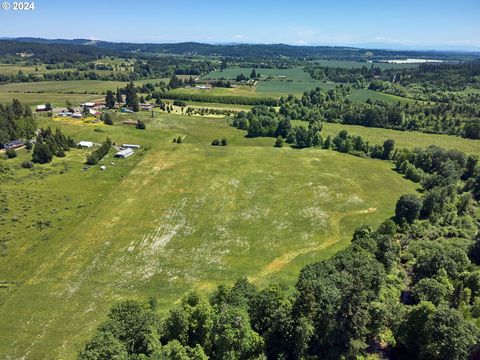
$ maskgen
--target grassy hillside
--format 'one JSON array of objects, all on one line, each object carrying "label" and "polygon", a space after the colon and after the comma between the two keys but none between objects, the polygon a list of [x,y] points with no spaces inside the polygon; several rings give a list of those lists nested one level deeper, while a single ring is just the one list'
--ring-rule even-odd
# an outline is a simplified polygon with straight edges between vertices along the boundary
[{"label": "grassy hillside", "polygon": [[[30,156],[23,151],[17,159],[0,161],[11,169],[2,175],[0,227],[2,241],[0,303],[0,358],[72,359],[104,317],[112,303],[125,298],[156,296],[162,308],[167,308],[190,288],[208,289],[246,274],[257,284],[279,281],[293,282],[301,266],[308,262],[326,257],[347,245],[354,228],[361,224],[377,225],[393,212],[395,201],[401,194],[414,191],[415,185],[392,171],[390,164],[317,149],[273,148],[271,138],[246,139],[243,132],[229,127],[223,119],[187,117],[157,114],[156,119],[146,118],[148,130],[142,131],[126,126],[87,125],[74,121],[48,121],[43,125],[58,126],[78,140],[102,141],[107,135],[116,142],[140,143],[144,149],[126,160],[112,159],[112,152],[103,162],[108,170],[102,171],[97,166],[81,173],[87,151],[72,149],[64,159],[56,158],[52,164],[36,167],[32,170],[20,169],[19,164]],[[225,137],[230,141],[227,147],[210,147],[211,139]],[[183,144],[172,144],[172,137],[185,136]]]},{"label": "grassy hillside", "polygon": [[389,103],[397,103],[399,102],[403,104],[409,103],[413,103],[416,101],[413,99],[407,98],[390,94],[383,93],[369,89],[357,89],[352,91],[348,97],[352,100],[363,102],[367,101],[369,99],[376,100],[380,100]]},{"label": "grassy hillside", "polygon": [[[364,127],[364,126],[338,124],[334,123],[323,123],[322,136],[325,137],[329,135],[334,136],[344,129],[353,135],[359,135],[373,144],[381,144],[388,139],[394,139],[397,147],[406,147],[412,149],[418,147],[426,147],[430,145],[435,145],[447,149],[454,149],[462,151],[466,153],[480,153],[480,140],[467,139],[459,137],[440,134],[430,134],[418,132],[400,131],[388,129]],[[301,124],[305,125],[305,122],[295,121],[294,123],[298,125]]]}]

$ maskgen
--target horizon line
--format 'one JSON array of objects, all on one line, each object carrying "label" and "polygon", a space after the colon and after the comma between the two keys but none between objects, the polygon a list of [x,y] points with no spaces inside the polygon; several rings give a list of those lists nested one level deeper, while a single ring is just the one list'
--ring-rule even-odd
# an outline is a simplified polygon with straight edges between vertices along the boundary
[{"label": "horizon line", "polygon": [[102,42],[124,44],[136,44],[141,45],[150,44],[154,45],[173,44],[192,43],[219,46],[246,45],[284,45],[298,47],[339,47],[356,48],[370,50],[412,51],[421,52],[427,51],[450,52],[459,52],[480,53],[480,45],[450,45],[446,44],[428,45],[411,45],[403,43],[383,43],[379,42],[347,43],[299,43],[277,42],[247,42],[223,41],[205,41],[183,40],[140,41],[125,41],[94,39],[85,37],[63,38],[59,37],[55,38],[36,36],[0,36],[0,40],[36,39],[51,41],[55,41],[62,40],[66,41],[83,40],[94,42]]}]

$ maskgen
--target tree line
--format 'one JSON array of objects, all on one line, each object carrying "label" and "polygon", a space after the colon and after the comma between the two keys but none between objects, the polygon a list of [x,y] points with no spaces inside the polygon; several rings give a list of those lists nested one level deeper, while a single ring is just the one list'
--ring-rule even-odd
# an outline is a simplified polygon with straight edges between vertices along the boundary
[{"label": "tree line", "polygon": [[35,134],[36,124],[30,107],[21,103],[18,99],[13,99],[11,103],[4,104],[0,104],[0,148],[3,148],[3,145],[10,141],[22,139],[25,140],[33,138]]}]

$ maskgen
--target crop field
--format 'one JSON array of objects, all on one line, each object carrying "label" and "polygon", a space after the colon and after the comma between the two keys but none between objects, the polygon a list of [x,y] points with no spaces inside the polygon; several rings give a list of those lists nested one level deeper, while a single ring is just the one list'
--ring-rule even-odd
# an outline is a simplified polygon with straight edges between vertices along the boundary
[{"label": "crop field", "polygon": [[[246,111],[250,110],[253,106],[249,105],[232,104],[216,103],[208,102],[210,103],[203,102],[187,101],[186,102],[189,107],[198,108],[205,108],[218,109],[222,110],[223,109],[227,110]],[[172,100],[166,99],[163,101],[172,103]]]},{"label": "crop field", "polygon": [[[32,82],[16,83],[0,84],[0,103],[10,102],[14,97],[18,99],[23,103],[30,105],[35,105],[49,102],[58,107],[64,106],[67,99],[75,105],[88,101],[95,100],[104,100],[104,95],[101,94],[108,90],[114,91],[118,87],[125,87],[127,83],[118,81],[84,80],[72,80],[70,81],[52,81]],[[148,79],[134,82],[137,84],[141,84],[149,82],[154,84],[160,81],[168,81],[168,79]]]},{"label": "crop field", "polygon": [[67,99],[73,104],[77,105],[87,101],[103,101],[105,97],[101,95],[87,94],[73,94],[51,93],[17,93],[1,92],[0,90],[0,103],[4,104],[5,103],[10,102],[14,99],[18,99],[24,104],[32,106],[49,102],[54,106],[59,107],[64,107]]},{"label": "crop field", "polygon": [[416,64],[403,64],[376,62],[370,63],[366,62],[354,61],[330,60],[317,60],[310,63],[325,67],[340,68],[352,69],[353,68],[361,68],[364,66],[368,68],[372,66],[377,67],[383,70],[390,69],[396,69],[411,68],[419,65]]},{"label": "crop field", "polygon": [[46,69],[46,65],[33,65],[11,64],[0,64],[0,74],[4,75],[9,74],[16,74],[20,71],[27,75],[30,74],[35,74],[39,75],[43,73],[52,73],[65,71],[74,69]]},{"label": "crop field", "polygon": [[[300,68],[281,69],[271,68],[258,68],[254,70],[256,70],[257,74],[260,74],[263,78],[271,76],[272,77],[284,76],[286,80],[301,81],[308,81],[312,80],[309,73]],[[248,77],[253,69],[251,68],[229,67],[222,71],[218,70],[209,73],[202,78],[207,79],[219,79],[234,80],[238,75],[242,74]]]},{"label": "crop field", "polygon": [[[86,92],[93,93],[100,93],[109,90],[116,90],[117,87],[125,87],[127,83],[119,81],[85,80],[69,80],[67,81],[46,81],[27,83],[12,83],[0,85],[0,93],[7,92],[45,92],[49,93],[62,92],[82,93]],[[149,82],[153,83],[161,81],[166,79],[148,79],[146,80],[141,80],[134,82],[137,84],[141,84]]]},{"label": "crop field", "polygon": [[293,81],[277,79],[272,79],[274,80],[259,81],[256,87],[256,93],[262,93],[276,95],[281,94],[286,95],[291,94],[300,96],[304,91],[310,90],[314,88],[319,87],[323,89],[331,89],[335,87],[335,83],[329,83],[315,80],[301,81]]},{"label": "crop field", "polygon": [[[48,359],[52,358],[72,359],[105,316],[112,303],[122,299],[156,296],[161,308],[168,308],[188,289],[210,290],[219,283],[231,282],[244,274],[259,285],[275,281],[293,283],[301,267],[306,263],[327,257],[347,245],[355,228],[361,224],[376,226],[393,212],[396,200],[402,194],[415,191],[416,185],[403,179],[388,162],[359,158],[327,150],[311,149],[274,148],[272,138],[247,139],[244,132],[228,126],[225,119],[174,115],[156,115],[154,119],[144,116],[148,130],[142,131],[120,124],[122,119],[144,117],[140,114],[115,115],[116,126],[89,125],[73,120],[40,120],[43,126],[59,127],[77,140],[102,141],[107,136],[117,143],[139,143],[143,148],[127,159],[112,159],[113,150],[102,163],[108,167],[104,172],[95,166],[84,172],[80,172],[88,150],[71,149],[65,158],[27,170],[18,165],[31,156],[22,149],[18,158],[0,161],[9,168],[1,175],[0,202],[0,270],[0,358]],[[228,138],[227,147],[210,147],[213,138]],[[183,144],[172,143],[173,137],[184,136]]]},{"label": "crop field", "polygon": [[[308,90],[314,88],[319,87],[327,89],[333,88],[336,84],[314,80],[309,74],[300,68],[281,69],[269,68],[260,68],[255,71],[262,75],[262,80],[258,81],[255,92],[264,96],[277,97],[290,94],[299,95]],[[231,67],[221,71],[214,71],[204,76],[204,79],[226,79],[230,80],[235,79],[237,75],[242,74],[249,77],[252,68]]]},{"label": "crop field", "polygon": [[[440,134],[430,134],[418,132],[391,130],[392,129],[375,128],[353,125],[347,125],[335,123],[331,123],[323,122],[322,135],[324,138],[329,135],[334,136],[338,134],[341,130],[346,130],[353,135],[359,135],[373,144],[381,144],[388,139],[394,139],[397,147],[404,147],[412,149],[418,147],[422,148],[434,145],[447,149],[454,149],[462,151],[466,153],[480,153],[480,140],[465,139],[460,137]],[[306,122],[299,121],[295,121],[296,126]]]}]

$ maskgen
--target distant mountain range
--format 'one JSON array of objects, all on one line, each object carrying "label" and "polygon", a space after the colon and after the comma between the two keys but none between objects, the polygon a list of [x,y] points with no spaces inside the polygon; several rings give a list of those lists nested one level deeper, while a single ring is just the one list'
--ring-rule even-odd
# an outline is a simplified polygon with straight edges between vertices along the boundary
[{"label": "distant mountain range", "polygon": [[[71,47],[86,47],[109,53],[139,52],[152,53],[191,54],[210,56],[240,57],[244,58],[253,57],[279,57],[283,56],[294,57],[309,57],[309,56],[340,59],[365,59],[366,54],[374,59],[403,58],[407,57],[434,58],[442,58],[456,56],[460,58],[464,56],[471,57],[480,57],[480,49],[469,51],[451,48],[430,50],[418,49],[408,49],[398,44],[394,50],[391,44],[372,43],[353,46],[326,46],[322,45],[314,46],[278,44],[244,44],[240,43],[224,44],[213,44],[193,42],[171,43],[135,43],[82,39],[50,39],[30,37],[20,37],[18,38],[0,38],[0,41],[7,42],[12,51],[19,48],[22,43],[27,51],[30,43],[33,52],[38,49],[38,45],[57,47],[61,45]],[[0,51],[0,55],[5,52]]]}]

